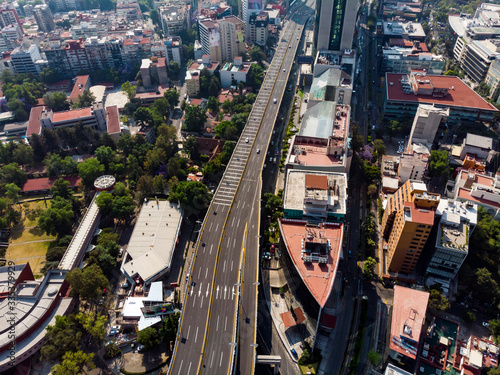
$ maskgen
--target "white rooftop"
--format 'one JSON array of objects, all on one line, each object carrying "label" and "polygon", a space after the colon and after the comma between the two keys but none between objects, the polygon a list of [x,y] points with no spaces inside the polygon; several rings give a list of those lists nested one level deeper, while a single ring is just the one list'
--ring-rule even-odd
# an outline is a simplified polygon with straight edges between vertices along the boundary
[{"label": "white rooftop", "polygon": [[147,297],[130,297],[125,300],[122,312],[123,319],[130,319],[134,320],[138,319],[138,327],[139,331],[143,329],[153,325],[161,320],[161,316],[151,317],[145,317],[140,309],[144,307],[144,301],[151,302],[156,302],[160,303],[163,302],[163,284],[161,281],[152,283]]},{"label": "white rooftop", "polygon": [[451,199],[441,198],[441,199],[436,210],[436,216],[444,216],[445,213],[453,213],[459,216],[467,219],[470,224],[475,226],[477,223],[477,205],[472,203],[458,202]]},{"label": "white rooftop", "polygon": [[172,257],[174,252],[183,216],[183,209],[177,204],[166,201],[158,201],[152,200],[143,204],[126,251],[133,258],[122,266],[122,271],[126,273],[131,279],[138,275],[148,284],[161,274],[168,271],[170,269]]}]

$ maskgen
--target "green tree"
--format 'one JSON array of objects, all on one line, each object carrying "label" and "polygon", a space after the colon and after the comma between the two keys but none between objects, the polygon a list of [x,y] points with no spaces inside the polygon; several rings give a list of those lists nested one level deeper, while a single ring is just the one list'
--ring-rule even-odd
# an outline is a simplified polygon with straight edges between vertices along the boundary
[{"label": "green tree", "polygon": [[448,159],[448,152],[445,150],[432,150],[429,159],[429,166],[428,170],[430,176],[434,177],[443,178],[448,177],[451,170]]},{"label": "green tree", "polygon": [[374,270],[377,262],[374,258],[370,257],[369,257],[365,260],[364,265],[364,269],[363,273],[365,278],[368,279],[372,279],[374,275]]},{"label": "green tree", "polygon": [[13,112],[16,121],[24,121],[28,120],[29,116],[24,103],[19,99],[17,98],[13,98],[10,100],[8,100],[7,107],[9,111]]},{"label": "green tree", "polygon": [[178,77],[178,75],[180,72],[181,67],[180,66],[178,62],[174,61],[170,61],[168,68],[168,72],[169,76]]},{"label": "green tree", "polygon": [[92,187],[95,179],[103,174],[105,170],[105,168],[97,159],[93,158],[89,158],[83,162],[78,164],[78,172],[83,184],[88,188]]},{"label": "green tree", "polygon": [[60,155],[54,153],[48,155],[43,161],[45,165],[47,174],[50,177],[67,176],[76,174],[78,169],[77,164],[69,155],[63,159]]},{"label": "green tree", "polygon": [[5,196],[9,198],[14,204],[18,202],[21,190],[17,185],[13,183],[10,183],[5,186]]},{"label": "green tree", "polygon": [[100,297],[101,297],[104,290],[109,288],[109,284],[108,280],[104,275],[101,269],[96,263],[83,269],[77,268],[71,271],[66,275],[66,279],[69,283],[73,292],[77,294],[81,299],[88,302],[93,305],[95,305]]},{"label": "green tree", "polygon": [[267,214],[271,215],[271,216],[273,220],[277,220],[277,218],[282,217],[283,206],[283,202],[281,198],[277,195],[270,193],[265,193],[263,197],[264,199],[265,204],[264,206],[266,210]]},{"label": "green tree", "polygon": [[211,96],[208,98],[207,107],[208,109],[214,112],[218,112],[220,107],[220,103],[217,97]]},{"label": "green tree", "polygon": [[374,351],[370,351],[368,354],[368,359],[371,364],[375,367],[377,367],[381,364],[382,360],[382,355]]},{"label": "green tree", "polygon": [[51,207],[41,212],[38,220],[38,224],[41,229],[48,234],[60,236],[70,233],[73,222],[74,214],[72,206],[70,202],[59,197],[57,197],[51,200]]},{"label": "green tree", "polygon": [[116,357],[121,354],[121,350],[116,342],[117,341],[110,341],[105,344],[104,349],[104,358],[108,360],[113,358]]},{"label": "green tree", "polygon": [[112,216],[117,219],[126,221],[132,216],[134,212],[135,206],[133,202],[132,197],[128,196],[121,196],[117,197],[114,197],[112,205]]},{"label": "green tree", "polygon": [[373,148],[377,155],[379,162],[382,158],[382,156],[386,154],[386,148],[384,143],[382,139],[375,139],[373,144]]},{"label": "green tree", "polygon": [[382,177],[380,167],[372,165],[367,162],[363,162],[363,175],[366,181],[366,183],[371,184],[377,181],[380,181]]},{"label": "green tree", "polygon": [[180,202],[181,204],[187,212],[196,213],[204,213],[206,210],[211,199],[211,195],[206,185],[198,181],[180,181],[170,192],[169,200],[173,202]]},{"label": "green tree", "polygon": [[60,74],[56,71],[50,68],[44,68],[40,73],[40,77],[43,82],[47,84],[51,84],[59,81],[60,79]]},{"label": "green tree", "polygon": [[448,300],[442,293],[438,288],[434,288],[430,290],[429,291],[429,307],[434,310],[445,311],[450,308],[450,304]]},{"label": "green tree", "polygon": [[121,89],[122,92],[125,92],[129,100],[130,101],[135,98],[136,92],[136,87],[132,85],[129,81],[126,81],[126,82],[122,84]]},{"label": "green tree", "polygon": [[160,17],[158,11],[155,9],[151,9],[150,12],[150,17],[154,25],[159,26],[160,26]]},{"label": "green tree", "polygon": [[153,117],[150,109],[145,107],[140,107],[134,112],[133,117],[134,119],[138,125],[143,125],[149,126],[153,124]]},{"label": "green tree", "polygon": [[497,298],[499,294],[499,287],[497,281],[493,277],[491,272],[487,268],[483,267],[476,270],[475,275],[475,287],[473,293],[474,296],[482,302],[489,303]]},{"label": "green tree", "polygon": [[389,137],[389,138],[392,142],[392,137],[393,137],[401,131],[401,125],[399,121],[395,120],[388,121],[390,122],[386,124],[386,132]]},{"label": "green tree", "polygon": [[110,192],[102,191],[96,199],[96,203],[100,210],[103,215],[110,215],[112,211],[113,196]]},{"label": "green tree", "polygon": [[179,103],[179,92],[174,88],[170,88],[164,93],[164,97],[168,102],[171,108],[172,108],[178,105]]},{"label": "green tree", "polygon": [[262,50],[259,46],[255,45],[250,48],[249,53],[248,51],[251,61],[256,61],[254,62],[260,63],[264,58],[265,57],[264,54]]},{"label": "green tree", "polygon": [[153,188],[155,192],[156,193],[163,194],[165,190],[166,186],[166,181],[163,175],[159,174],[153,178]]},{"label": "green tree", "polygon": [[104,339],[105,331],[105,326],[107,322],[107,318],[103,315],[97,314],[98,315],[83,313],[85,312],[80,312],[75,316],[75,320],[79,322],[83,327],[91,336],[95,343],[98,343]]},{"label": "green tree", "polygon": [[158,332],[152,327],[148,327],[138,332],[137,338],[137,342],[140,344],[144,345],[147,350],[152,348],[160,343],[159,337],[158,336]]},{"label": "green tree", "polygon": [[12,153],[13,162],[15,162],[19,164],[20,165],[28,165],[33,164],[34,160],[34,154],[33,150],[30,146],[23,143],[18,143]]},{"label": "green tree", "polygon": [[59,197],[66,200],[70,200],[73,198],[73,194],[71,189],[70,188],[70,182],[65,180],[61,178],[57,180],[56,180],[52,186],[51,185],[50,191],[54,199],[55,198]]},{"label": "green tree", "polygon": [[469,322],[475,322],[477,319],[476,315],[471,311],[466,311],[465,316],[464,314],[464,319]]},{"label": "green tree", "polygon": [[205,110],[200,106],[186,105],[185,111],[185,115],[184,126],[187,131],[192,132],[197,132],[201,130],[207,120],[208,117]]},{"label": "green tree", "polygon": [[162,327],[159,332],[162,341],[168,344],[175,341],[177,333],[178,324],[180,316],[180,313],[170,314],[165,320],[164,318]]},{"label": "green tree", "polygon": [[27,180],[26,173],[21,169],[17,163],[9,163],[1,168],[0,173],[1,181],[6,184],[13,183],[19,187],[22,188]]},{"label": "green tree", "polygon": [[183,143],[183,150],[189,155],[191,159],[199,159],[198,143],[197,139],[193,136],[188,136]]},{"label": "green tree", "polygon": [[222,121],[216,126],[215,131],[215,133],[217,137],[228,140],[237,140],[239,136],[239,132],[238,128],[233,121]]},{"label": "green tree", "polygon": [[79,95],[77,100],[73,105],[74,108],[87,108],[92,106],[92,105],[96,100],[96,98],[94,94],[88,90],[85,90]]},{"label": "green tree", "polygon": [[56,315],[54,325],[48,325],[46,329],[45,338],[46,341],[44,345],[41,349],[42,358],[47,360],[62,359],[65,353],[70,352],[75,352],[80,349],[78,348],[82,338],[82,332],[77,327],[71,316],[62,316]]},{"label": "green tree", "polygon": [[52,374],[57,375],[63,375],[76,374],[83,373],[83,368],[86,367],[90,369],[94,369],[96,367],[93,361],[95,355],[92,353],[87,354],[80,350],[79,350],[75,352],[67,352],[64,354],[62,362],[53,366],[51,370]]},{"label": "green tree", "polygon": [[44,104],[50,109],[55,112],[67,110],[70,108],[69,102],[68,102],[66,94],[62,92],[47,92],[43,97]]},{"label": "green tree", "polygon": [[94,152],[95,157],[96,157],[99,162],[100,163],[107,167],[111,163],[114,158],[116,154],[111,147],[107,146],[99,146]]},{"label": "green tree", "polygon": [[359,152],[363,146],[363,139],[360,133],[359,132],[359,126],[355,124],[351,127],[351,140],[350,145],[351,149],[355,152]]}]

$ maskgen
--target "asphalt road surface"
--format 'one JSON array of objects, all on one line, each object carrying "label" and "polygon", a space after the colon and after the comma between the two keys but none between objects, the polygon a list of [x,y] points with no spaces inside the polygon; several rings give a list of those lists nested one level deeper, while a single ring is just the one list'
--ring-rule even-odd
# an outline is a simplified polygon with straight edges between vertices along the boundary
[{"label": "asphalt road surface", "polygon": [[238,363],[238,371],[243,374],[253,373],[255,361],[256,313],[259,246],[259,234],[261,175],[267,149],[286,84],[307,15],[303,13],[288,22],[247,123],[208,210],[197,243],[195,257],[190,272],[177,341],[169,374],[226,374],[234,370],[233,366]]}]

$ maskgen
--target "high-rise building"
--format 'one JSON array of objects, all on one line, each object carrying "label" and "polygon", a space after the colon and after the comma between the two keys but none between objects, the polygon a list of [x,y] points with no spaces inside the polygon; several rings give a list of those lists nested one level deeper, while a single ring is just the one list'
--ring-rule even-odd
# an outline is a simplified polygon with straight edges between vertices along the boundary
[{"label": "high-rise building", "polygon": [[39,4],[34,7],[34,16],[37,24],[40,30],[44,32],[49,32],[55,29],[55,25],[52,12],[47,4]]},{"label": "high-rise building", "polygon": [[265,10],[267,2],[266,0],[241,0],[240,5],[240,15],[245,25],[245,36],[246,40],[250,41],[250,17],[251,15],[260,13]]},{"label": "high-rise building", "polygon": [[440,201],[440,195],[427,192],[425,184],[419,181],[409,180],[392,195],[388,198],[382,221],[383,236],[386,242],[387,252],[387,267],[389,272],[399,272],[408,274],[412,273],[414,269],[432,228],[434,221],[435,212]]},{"label": "high-rise building", "polygon": [[15,9],[0,9],[0,28],[2,28],[6,27],[10,25],[17,25],[21,31],[23,30],[22,25]]},{"label": "high-rise building", "polygon": [[446,123],[449,113],[449,108],[441,108],[427,104],[419,104],[413,123],[408,144],[409,146],[413,143],[422,143],[428,145],[432,145],[439,127],[442,123]]},{"label": "high-rise building", "polygon": [[[233,62],[234,58],[245,52],[244,31],[245,26],[242,20],[235,16],[228,16],[218,21],[220,37],[221,57],[221,61]],[[216,60],[215,56],[213,60]]]},{"label": "high-rise building", "polygon": [[36,61],[41,59],[41,56],[37,46],[33,44],[28,49],[24,49],[20,47],[15,48],[11,54],[11,58],[16,74],[28,73],[32,73],[37,74],[37,69],[35,63]]},{"label": "high-rise building", "polygon": [[265,46],[269,35],[268,27],[269,25],[269,15],[265,11],[260,13],[256,13],[251,15],[249,19],[250,27],[250,36],[249,41],[257,44],[261,46]]},{"label": "high-rise building", "polygon": [[219,24],[211,20],[202,20],[198,19],[198,29],[199,39],[202,46],[203,54],[206,55],[210,55],[211,59],[219,62],[222,60],[221,53],[220,39]]},{"label": "high-rise building", "polygon": [[317,0],[316,5],[317,14],[316,21],[315,38],[317,42],[317,50],[338,50],[351,49],[352,47],[357,11],[359,5],[358,0]]}]

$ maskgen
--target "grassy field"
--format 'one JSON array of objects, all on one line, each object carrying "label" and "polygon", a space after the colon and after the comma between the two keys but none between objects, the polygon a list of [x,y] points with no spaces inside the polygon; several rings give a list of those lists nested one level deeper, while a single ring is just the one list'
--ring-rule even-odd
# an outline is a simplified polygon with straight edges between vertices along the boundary
[{"label": "grassy field", "polygon": [[45,209],[44,200],[34,202],[28,202],[28,207],[16,208],[22,211],[22,221],[12,229],[9,248],[7,249],[6,256],[7,261],[13,261],[17,264],[21,264],[29,261],[34,274],[39,273],[44,264],[45,256],[51,242],[55,240],[56,236],[51,236],[44,233],[38,228],[36,228],[37,222],[37,218],[28,219],[27,215],[30,211],[38,208]]}]

